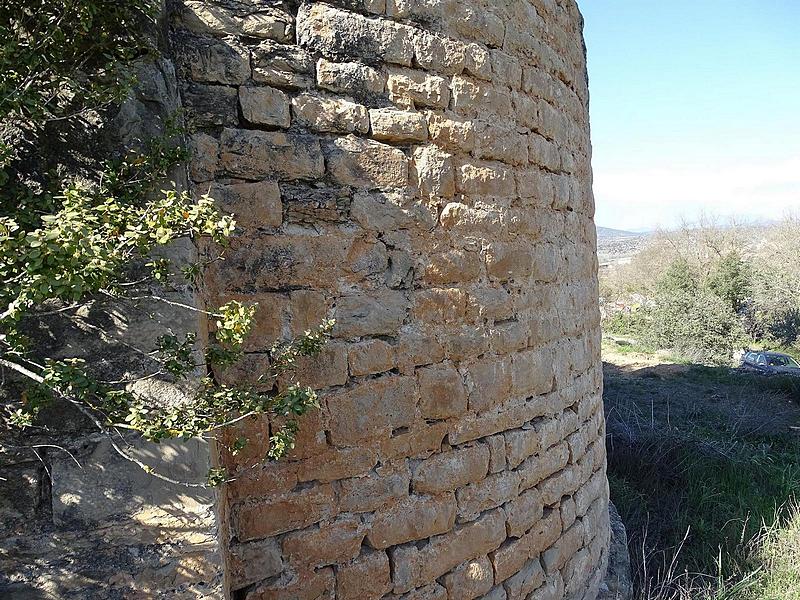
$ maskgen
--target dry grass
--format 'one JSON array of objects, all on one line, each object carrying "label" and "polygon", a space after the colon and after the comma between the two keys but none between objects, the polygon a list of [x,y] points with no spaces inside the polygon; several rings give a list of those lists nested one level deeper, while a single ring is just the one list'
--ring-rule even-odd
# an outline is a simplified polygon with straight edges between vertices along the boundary
[{"label": "dry grass", "polygon": [[744,376],[728,369],[713,369],[663,362],[665,357],[637,356],[632,351],[616,355],[606,346],[605,358],[620,364],[606,364],[606,407],[608,427],[609,473],[613,497],[628,529],[638,600],[800,600],[800,512],[796,506],[800,495],[800,440],[795,426],[800,422],[800,407],[783,389],[770,389],[760,377]]}]

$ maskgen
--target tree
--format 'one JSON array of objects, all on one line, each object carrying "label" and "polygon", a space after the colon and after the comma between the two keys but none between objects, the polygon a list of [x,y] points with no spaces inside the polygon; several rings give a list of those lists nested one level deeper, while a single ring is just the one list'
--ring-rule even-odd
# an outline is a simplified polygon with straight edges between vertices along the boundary
[{"label": "tree", "polygon": [[748,265],[737,251],[732,251],[723,256],[714,266],[707,282],[709,289],[726,303],[733,311],[738,313],[744,306],[746,301],[752,292],[751,285],[751,273]]},{"label": "tree", "polygon": [[[207,261],[179,262],[156,250],[184,239],[207,239],[221,250],[236,227],[233,217],[221,214],[208,195],[196,200],[173,186],[161,190],[174,168],[186,158],[177,126],[168,126],[163,134],[111,159],[98,159],[91,142],[84,153],[73,151],[75,137],[93,142],[100,136],[105,113],[130,93],[136,61],[152,60],[158,51],[152,42],[158,3],[152,0],[69,0],[9,0],[0,7],[0,118],[0,272],[0,365],[25,381],[28,388],[3,406],[6,422],[21,428],[33,426],[42,408],[60,402],[73,407],[109,438],[118,453],[148,469],[116,442],[111,432],[118,429],[139,432],[147,441],[204,436],[254,415],[280,415],[283,425],[273,432],[265,460],[281,458],[292,446],[298,417],[317,405],[316,393],[298,383],[277,389],[278,376],[292,369],[298,357],[317,355],[328,336],[332,322],[270,350],[270,366],[260,377],[258,386],[218,384],[211,374],[202,374],[180,403],[168,404],[133,389],[131,376],[109,378],[86,358],[52,355],[52,348],[34,342],[30,335],[54,317],[74,314],[89,306],[145,299],[189,310],[202,310],[173,300],[158,291],[198,283]],[[243,356],[243,343],[251,328],[255,307],[233,301],[206,313],[215,327],[205,348],[190,331],[165,331],[145,358],[146,371],[135,378],[168,378],[178,382],[198,379],[198,371],[209,365],[232,365]],[[211,470],[208,483],[219,483],[237,475]],[[238,438],[230,449],[236,453],[248,440]]]}]

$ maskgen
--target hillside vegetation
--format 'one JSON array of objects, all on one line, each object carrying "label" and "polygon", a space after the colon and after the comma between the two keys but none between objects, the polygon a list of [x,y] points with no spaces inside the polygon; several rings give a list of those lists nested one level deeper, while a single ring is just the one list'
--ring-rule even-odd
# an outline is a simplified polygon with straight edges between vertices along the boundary
[{"label": "hillside vegetation", "polygon": [[778,348],[797,353],[800,327],[800,220],[789,219],[771,228],[699,227],[654,235],[645,248],[627,264],[616,266],[602,274],[605,394],[611,495],[628,529],[637,600],[800,600],[800,377],[766,377],[732,368],[734,350],[745,346]]},{"label": "hillside vegetation", "polygon": [[653,235],[643,249],[627,263],[604,270],[601,280],[605,331],[632,337],[640,343],[653,349],[669,348],[698,363],[726,365],[731,363],[734,351],[743,347],[783,349],[791,353],[797,352],[800,339],[800,218],[787,218],[772,227],[722,227],[706,224]]}]

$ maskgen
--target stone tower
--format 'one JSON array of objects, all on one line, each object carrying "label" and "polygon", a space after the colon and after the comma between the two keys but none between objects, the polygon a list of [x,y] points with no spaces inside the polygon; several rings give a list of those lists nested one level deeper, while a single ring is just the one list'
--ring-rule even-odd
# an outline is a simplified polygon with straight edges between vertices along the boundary
[{"label": "stone tower", "polygon": [[[221,376],[239,380],[258,370],[273,339],[299,333],[328,316],[336,319],[334,338],[316,362],[303,364],[301,378],[320,390],[324,408],[303,421],[299,443],[289,459],[226,487],[221,514],[229,589],[234,598],[560,599],[594,600],[605,569],[608,523],[586,68],[581,16],[573,0],[348,0],[295,3],[184,1],[172,30],[184,107],[195,128],[190,176],[198,193],[209,192],[237,215],[241,228],[224,262],[216,264],[206,283],[213,303],[233,299],[260,302],[248,366]],[[266,437],[270,423],[262,423],[252,433]]]},{"label": "stone tower", "polygon": [[[323,408],[303,421],[299,441],[290,458],[231,484],[223,492],[221,530],[229,591],[235,599],[312,598],[497,599],[510,598],[594,600],[605,569],[608,524],[586,66],[581,17],[573,0],[331,0],[327,2],[185,1],[178,5],[172,32],[183,104],[193,129],[190,175],[197,193],[209,192],[237,217],[240,228],[225,261],[215,264],[206,283],[211,303],[235,299],[260,303],[247,366],[218,376],[240,380],[259,369],[273,340],[302,332],[328,316],[336,319],[334,338],[318,360],[303,365],[300,378],[320,391]],[[271,424],[263,421],[248,433],[267,438]],[[249,457],[220,457],[228,465]]]}]

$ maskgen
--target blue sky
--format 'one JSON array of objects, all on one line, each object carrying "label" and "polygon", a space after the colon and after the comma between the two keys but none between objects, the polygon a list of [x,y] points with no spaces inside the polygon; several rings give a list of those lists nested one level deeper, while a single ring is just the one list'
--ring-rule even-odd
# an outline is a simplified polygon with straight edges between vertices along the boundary
[{"label": "blue sky", "polygon": [[598,225],[634,230],[673,226],[703,216],[749,220],[771,220],[800,209],[800,0],[578,0],[584,19],[589,66],[594,176]]}]

